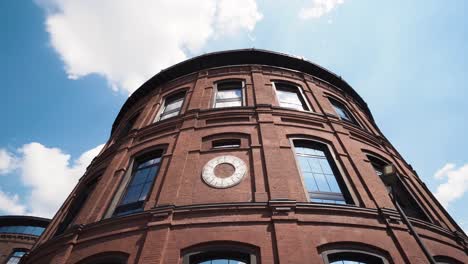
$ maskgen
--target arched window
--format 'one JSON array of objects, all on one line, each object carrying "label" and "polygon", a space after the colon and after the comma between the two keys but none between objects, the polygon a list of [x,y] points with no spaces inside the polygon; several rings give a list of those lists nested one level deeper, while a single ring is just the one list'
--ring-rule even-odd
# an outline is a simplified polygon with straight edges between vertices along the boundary
[{"label": "arched window", "polygon": [[191,250],[184,252],[183,259],[183,264],[257,264],[257,260],[258,256],[255,249],[241,245],[236,244],[232,245],[219,245],[217,242],[216,244],[208,245],[197,247]]},{"label": "arched window", "polygon": [[[420,219],[425,221],[429,221],[427,217],[419,205],[407,189],[400,178],[398,176],[397,182],[391,186],[390,186],[383,181],[386,187],[389,192],[393,192],[395,200],[400,206],[406,215],[412,217]],[[376,157],[368,154],[367,156],[377,176],[381,178],[385,177],[383,173],[385,166],[389,164],[382,159]]]},{"label": "arched window", "polygon": [[333,107],[335,111],[341,120],[357,125],[359,124],[357,122],[348,109],[344,104],[339,101],[332,98],[329,98],[329,100]]},{"label": "arched window", "polygon": [[311,110],[306,101],[302,93],[301,89],[297,86],[281,82],[273,82],[273,84],[276,94],[278,100],[279,106],[292,109],[305,111],[309,111]]},{"label": "arched window", "polygon": [[159,150],[150,154],[139,157],[135,159],[131,172],[131,176],[128,184],[113,214],[116,216],[129,214],[141,211],[152,187],[160,166],[163,150]]},{"label": "arched window", "polygon": [[352,201],[341,175],[327,145],[313,141],[301,140],[294,140],[294,145],[297,161],[299,165],[303,180],[311,202],[340,204],[351,204]]},{"label": "arched window", "polygon": [[378,256],[367,253],[362,252],[350,251],[340,251],[342,252],[330,253],[326,255],[327,264],[380,264],[389,263],[385,261],[384,260],[384,259]]},{"label": "arched window", "polygon": [[26,254],[27,250],[25,249],[15,249],[8,258],[6,264],[18,264],[23,256]]}]

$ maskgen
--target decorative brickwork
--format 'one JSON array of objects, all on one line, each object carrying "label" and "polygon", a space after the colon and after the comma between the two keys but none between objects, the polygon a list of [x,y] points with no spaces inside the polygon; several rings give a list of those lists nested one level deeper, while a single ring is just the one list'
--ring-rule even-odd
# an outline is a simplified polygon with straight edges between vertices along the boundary
[{"label": "decorative brickwork", "polygon": [[[416,173],[378,129],[365,102],[343,79],[312,63],[282,54],[259,50],[238,50],[208,54],[180,63],[157,74],[136,91],[127,101],[115,121],[110,138],[102,152],[96,157],[75,189],[60,209],[43,235],[27,258],[25,263],[109,263],[149,263],[168,264],[194,263],[221,256],[246,263],[329,263],[342,258],[367,259],[373,263],[429,263],[435,259],[460,263],[468,262],[467,237],[432,195]],[[393,164],[397,171],[397,185],[388,186],[379,174],[380,166]],[[216,97],[217,85],[225,81],[238,81],[243,87],[224,91]],[[214,108],[216,99],[224,103],[231,100],[242,106]],[[78,213],[69,221],[69,209],[79,207]],[[59,226],[66,228],[63,233],[55,233]]]}]

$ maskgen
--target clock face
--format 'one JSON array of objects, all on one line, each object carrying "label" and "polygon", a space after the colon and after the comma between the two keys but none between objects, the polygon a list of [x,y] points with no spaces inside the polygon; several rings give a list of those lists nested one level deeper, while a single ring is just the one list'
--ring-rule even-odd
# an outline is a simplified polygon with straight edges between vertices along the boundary
[{"label": "clock face", "polygon": [[207,162],[203,168],[202,177],[205,183],[212,187],[217,188],[228,188],[238,184],[242,180],[245,175],[247,169],[245,164],[243,160],[234,156],[226,155],[214,158]]}]

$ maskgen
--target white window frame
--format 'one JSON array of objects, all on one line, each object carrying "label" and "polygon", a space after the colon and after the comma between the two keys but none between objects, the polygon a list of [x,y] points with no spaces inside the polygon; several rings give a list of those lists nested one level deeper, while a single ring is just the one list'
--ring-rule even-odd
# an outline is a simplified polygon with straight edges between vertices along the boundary
[{"label": "white window frame", "polygon": [[215,109],[232,108],[230,107],[216,107],[216,102],[218,91],[218,86],[224,84],[222,83],[235,82],[240,82],[241,84],[241,101],[242,105],[240,106],[234,106],[237,107],[243,107],[246,105],[245,92],[245,82],[244,80],[232,79],[225,79],[223,80],[222,80],[215,82],[214,86],[214,90],[215,90],[212,102],[211,108]]},{"label": "white window frame", "polygon": [[[301,86],[297,84],[283,81],[272,81],[272,87],[274,91],[276,99],[276,102],[278,106],[283,108],[293,110],[307,112],[313,112],[312,108],[310,104],[305,95]],[[303,109],[301,110],[289,108],[281,106],[281,105],[278,94],[276,84],[282,84],[280,83],[294,87],[298,90],[299,93],[298,93],[302,100],[303,100],[305,104],[308,109]]]}]

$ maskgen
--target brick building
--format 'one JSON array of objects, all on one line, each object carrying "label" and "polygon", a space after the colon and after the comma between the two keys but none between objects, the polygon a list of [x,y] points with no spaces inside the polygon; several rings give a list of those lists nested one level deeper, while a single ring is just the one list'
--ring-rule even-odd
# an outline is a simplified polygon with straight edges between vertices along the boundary
[{"label": "brick building", "polygon": [[38,238],[46,228],[50,221],[49,219],[27,216],[0,216],[0,263],[11,264],[16,264],[33,246]]},{"label": "brick building", "polygon": [[26,259],[26,263],[157,263],[161,264],[180,263],[250,263],[464,263],[468,262],[467,237],[430,192],[415,172],[379,130],[364,100],[340,77],[321,67],[302,59],[268,51],[250,49],[210,53],[179,63],[155,75],[128,98],[114,122],[109,140],[63,205]]}]

